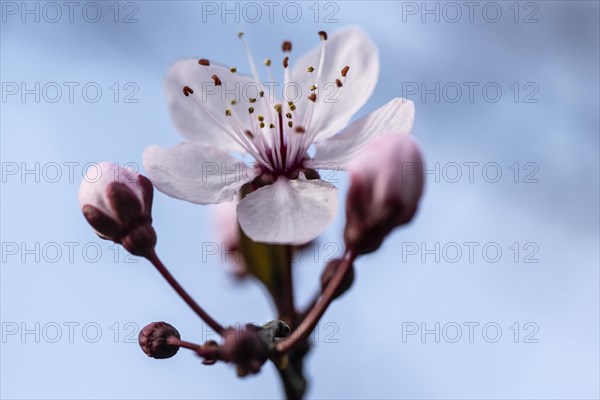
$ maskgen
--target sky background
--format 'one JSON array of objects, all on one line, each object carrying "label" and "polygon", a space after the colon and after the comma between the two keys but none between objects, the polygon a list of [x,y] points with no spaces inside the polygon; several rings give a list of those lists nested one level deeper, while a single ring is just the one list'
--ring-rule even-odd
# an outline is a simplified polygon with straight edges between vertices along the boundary
[{"label": "sky background", "polygon": [[[191,398],[280,398],[276,371],[268,364],[260,375],[238,380],[231,365],[204,366],[186,350],[169,360],[149,360],[137,346],[137,331],[149,322],[164,320],[176,326],[184,339],[199,342],[213,337],[146,261],[127,257],[125,251],[97,238],[82,216],[77,203],[78,186],[87,163],[107,160],[141,166],[143,148],[153,144],[172,146],[181,140],[171,123],[163,90],[163,79],[170,65],[182,57],[205,57],[250,71],[236,32],[244,30],[257,62],[269,56],[279,60],[281,41],[292,39],[296,56],[318,44],[317,32],[354,24],[362,26],[380,50],[381,74],[375,91],[357,118],[401,95],[415,101],[416,117],[413,133],[421,145],[430,172],[420,210],[410,225],[396,230],[377,253],[358,259],[355,287],[325,313],[306,367],[310,379],[309,398],[599,398],[599,5],[597,1],[476,2],[471,15],[464,3],[426,3],[433,14],[424,13],[422,2],[278,2],[271,21],[265,4],[258,1],[262,14],[257,20],[254,6],[227,4],[238,13],[224,14],[221,2],[174,1],[74,2],[73,15],[60,3],[1,1],[1,245],[1,397],[6,399]],[[153,212],[161,258],[201,304],[224,323],[269,321],[274,313],[261,288],[253,282],[235,283],[220,256],[207,254],[207,247],[220,240],[212,220],[216,209],[194,205],[157,193]],[[304,304],[316,289],[321,266],[339,247],[344,222],[343,211],[296,269],[297,301]],[[343,202],[348,179],[339,172],[340,198]],[[470,99],[468,85],[475,87]]]}]

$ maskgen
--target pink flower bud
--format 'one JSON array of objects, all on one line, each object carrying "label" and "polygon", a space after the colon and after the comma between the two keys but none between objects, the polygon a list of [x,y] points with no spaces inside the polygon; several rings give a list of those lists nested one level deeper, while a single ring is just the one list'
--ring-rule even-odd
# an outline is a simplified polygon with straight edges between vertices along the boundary
[{"label": "pink flower bud", "polygon": [[423,189],[424,179],[421,153],[415,141],[408,136],[393,132],[388,132],[373,140],[351,163],[348,167],[351,173],[351,186],[348,192],[346,206],[347,221],[344,235],[347,246],[353,248],[360,254],[368,253],[376,250],[393,228],[409,222],[415,214]]},{"label": "pink flower bud", "polygon": [[153,249],[156,242],[156,236],[151,224],[151,211],[153,196],[153,187],[149,180],[136,172],[131,171],[109,162],[103,162],[89,167],[79,189],[79,204],[84,215],[87,220],[101,238],[120,243],[132,254],[146,256]]}]

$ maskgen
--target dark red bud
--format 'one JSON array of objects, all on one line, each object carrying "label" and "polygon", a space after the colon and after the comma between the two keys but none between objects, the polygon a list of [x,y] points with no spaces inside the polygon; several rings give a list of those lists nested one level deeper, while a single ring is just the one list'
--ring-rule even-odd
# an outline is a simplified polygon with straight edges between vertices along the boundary
[{"label": "dark red bud", "polygon": [[153,322],[142,329],[139,334],[138,342],[142,350],[150,357],[157,359],[164,359],[172,357],[178,352],[180,346],[173,345],[168,343],[168,339],[171,337],[175,337],[176,339],[180,339],[180,334],[173,326],[165,322]]},{"label": "dark red bud", "polygon": [[238,369],[247,373],[257,373],[268,358],[269,350],[267,345],[260,337],[258,328],[245,327],[247,328],[239,330],[233,329],[228,329],[225,333],[225,338],[223,346],[223,360],[235,363],[238,367]]}]

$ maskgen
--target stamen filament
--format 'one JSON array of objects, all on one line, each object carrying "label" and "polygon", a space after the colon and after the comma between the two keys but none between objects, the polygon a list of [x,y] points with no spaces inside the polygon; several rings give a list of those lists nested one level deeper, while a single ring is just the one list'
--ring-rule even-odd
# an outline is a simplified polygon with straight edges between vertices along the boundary
[{"label": "stamen filament", "polygon": [[[236,113],[232,113],[232,126],[236,132],[237,136],[240,137],[243,142],[247,144],[247,147],[251,150],[247,151],[260,163],[268,169],[272,170],[271,166],[267,160],[266,154],[262,154],[259,148],[254,140],[250,142],[242,126],[243,126]],[[256,137],[256,135],[253,136]]]},{"label": "stamen filament", "polygon": [[280,140],[279,153],[281,154],[282,160],[282,166],[286,166],[286,158],[284,152],[285,146],[284,137],[284,133],[283,118],[281,110],[278,114],[279,128],[279,136]]},{"label": "stamen filament", "polygon": [[[320,82],[325,59],[326,41],[323,34],[319,31],[319,35],[321,38],[321,50],[319,63],[317,71],[317,77],[316,82],[319,93],[320,91]],[[310,125],[314,111],[316,101],[311,101],[308,106],[307,115],[304,125],[308,131],[311,127]],[[303,148],[305,143],[303,142]]]},{"label": "stamen filament", "polygon": [[261,81],[260,81],[256,66],[249,47],[245,39],[244,40],[244,35],[241,31],[238,35],[243,44],[244,49],[250,66],[252,71],[253,77],[255,79],[256,83],[260,84]]},{"label": "stamen filament", "polygon": [[[316,128],[312,130],[310,136],[309,134],[308,147],[312,143],[322,128],[337,103],[331,102],[327,105],[327,109],[324,115],[319,124]],[[346,66],[342,71],[343,81],[342,83],[338,78],[335,83],[340,82],[340,84],[336,85],[339,91],[343,90],[345,86],[347,78],[346,75],[350,67]]]},{"label": "stamen filament", "polygon": [[243,148],[250,153],[250,149],[239,140],[238,135],[234,135],[220,120],[199,101],[196,97],[192,95],[191,98],[197,103],[199,107],[206,111],[206,112],[221,129],[226,133]]}]

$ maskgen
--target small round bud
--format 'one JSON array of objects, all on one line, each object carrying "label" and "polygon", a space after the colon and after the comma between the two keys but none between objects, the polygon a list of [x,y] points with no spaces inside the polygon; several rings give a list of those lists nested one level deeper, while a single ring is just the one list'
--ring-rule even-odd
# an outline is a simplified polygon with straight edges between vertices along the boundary
[{"label": "small round bud", "polygon": [[346,215],[347,219],[344,235],[346,245],[361,255],[377,250],[387,235],[395,228],[410,221],[416,212],[423,189],[424,182],[422,157],[416,142],[409,137],[396,132],[387,132],[372,141],[348,166],[351,176],[351,185],[347,195],[346,206]]},{"label": "small round bud", "polygon": [[249,373],[255,373],[259,372],[262,365],[267,361],[269,352],[268,346],[260,336],[260,328],[249,325],[244,329],[228,329],[225,333],[223,347],[223,359],[228,362],[232,362],[236,364],[238,368]]},{"label": "small round bud", "polygon": [[167,343],[170,337],[180,340],[180,334],[173,326],[165,322],[153,322],[142,329],[139,334],[138,341],[140,346],[144,353],[150,357],[157,359],[165,359],[173,356],[179,351],[179,346]]},{"label": "small round bud", "polygon": [[214,365],[219,359],[220,351],[220,347],[217,342],[213,340],[209,340],[204,343],[201,353],[198,354],[205,358],[202,362],[205,365]]},{"label": "small round bud", "polygon": [[[328,286],[339,267],[341,263],[341,259],[334,259],[327,264],[321,276],[321,289],[323,293]],[[338,289],[334,294],[334,298],[337,298],[346,292],[352,286],[355,276],[354,267],[350,266],[349,270],[348,270],[343,278],[342,282]]]}]

